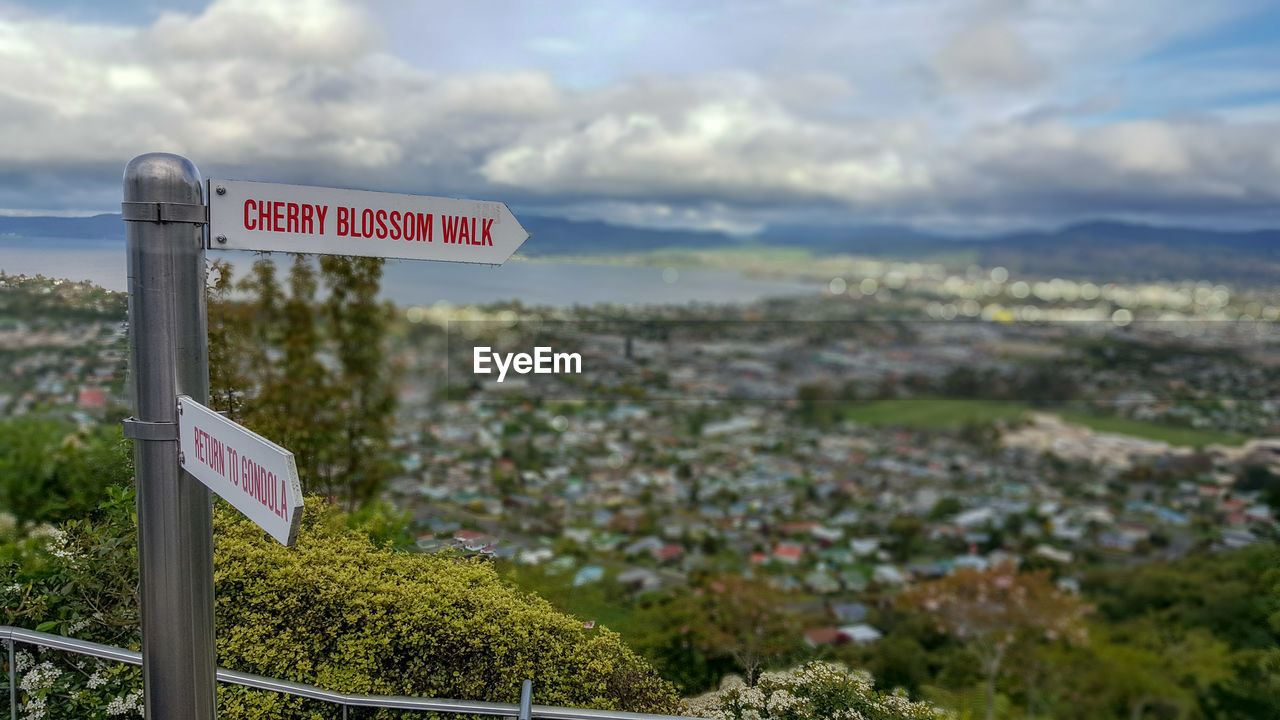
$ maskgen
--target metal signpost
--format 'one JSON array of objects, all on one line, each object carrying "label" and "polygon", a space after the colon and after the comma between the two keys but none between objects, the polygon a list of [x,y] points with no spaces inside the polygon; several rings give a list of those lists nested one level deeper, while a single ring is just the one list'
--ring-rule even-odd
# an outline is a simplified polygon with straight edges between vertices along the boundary
[{"label": "metal signpost", "polygon": [[134,439],[142,626],[144,700],[147,718],[209,720],[216,715],[211,497],[207,488],[179,469],[176,396],[182,394],[207,403],[208,369],[202,190],[198,169],[190,161],[175,155],[151,154],[136,157],[125,169],[122,214],[126,225],[131,353],[130,362],[134,418],[125,421],[125,435]]},{"label": "metal signpost", "polygon": [[529,236],[503,203],[226,180],[210,181],[207,208],[198,169],[187,159],[173,154],[153,153],[134,158],[125,169],[122,215],[126,223],[133,416],[124,421],[126,437],[135,440],[145,717],[153,719],[212,720],[216,715],[211,488],[280,542],[293,545],[302,510],[301,489],[292,453],[208,409],[208,363],[205,273],[205,248],[353,255],[501,265]]}]

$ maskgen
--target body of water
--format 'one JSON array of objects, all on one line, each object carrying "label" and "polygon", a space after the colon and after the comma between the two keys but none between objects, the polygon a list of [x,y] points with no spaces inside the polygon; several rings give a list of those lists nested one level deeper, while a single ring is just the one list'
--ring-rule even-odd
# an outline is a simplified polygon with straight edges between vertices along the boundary
[{"label": "body of water", "polygon": [[[455,263],[388,260],[382,285],[382,296],[400,305],[424,305],[442,301],[465,305],[517,299],[526,304],[560,306],[603,303],[634,304],[741,303],[768,297],[812,295],[821,291],[822,285],[755,279],[730,271],[512,260],[500,267]],[[111,290],[125,291],[127,284],[124,241],[92,241],[51,238],[0,239],[0,270],[10,274],[44,275],[79,281],[84,279]],[[241,276],[255,257],[249,252],[209,251],[208,258],[229,261]],[[281,255],[277,262],[285,269],[288,257]]]}]

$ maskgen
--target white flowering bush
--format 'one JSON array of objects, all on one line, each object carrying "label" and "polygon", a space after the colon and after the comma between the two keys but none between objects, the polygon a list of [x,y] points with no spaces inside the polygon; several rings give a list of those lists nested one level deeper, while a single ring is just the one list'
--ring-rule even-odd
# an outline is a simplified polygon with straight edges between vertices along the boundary
[{"label": "white flowering bush", "polygon": [[[127,570],[137,565],[135,549],[97,523],[86,520],[71,521],[59,527],[45,523],[23,525],[0,514],[0,623],[114,645],[137,649],[136,576]],[[68,720],[84,718],[138,717],[142,716],[141,671],[137,668],[43,648],[19,646],[15,658],[20,716],[26,720]],[[110,488],[106,511],[129,517],[135,502],[131,493],[122,488]]]},{"label": "white flowering bush", "polygon": [[138,668],[84,658],[72,659],[64,654],[36,649],[15,652],[15,669],[18,679],[20,717],[24,720],[59,720],[63,718],[101,717],[141,717],[143,713],[141,674]]},{"label": "white flowering bush", "polygon": [[764,673],[754,688],[737,681],[720,690],[687,703],[687,711],[694,715],[715,720],[948,720],[954,715],[923,702],[913,702],[905,694],[876,692],[870,673],[827,662],[812,662],[788,671]]}]

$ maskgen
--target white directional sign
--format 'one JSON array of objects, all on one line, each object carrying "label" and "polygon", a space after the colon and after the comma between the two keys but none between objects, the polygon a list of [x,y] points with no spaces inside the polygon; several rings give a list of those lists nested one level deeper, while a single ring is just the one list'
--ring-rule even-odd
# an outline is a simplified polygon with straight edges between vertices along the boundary
[{"label": "white directional sign", "polygon": [[209,180],[209,229],[210,248],[349,255],[501,265],[529,236],[504,203],[305,186],[229,180]]},{"label": "white directional sign", "polygon": [[285,545],[292,545],[296,538],[303,507],[302,492],[293,454],[272,442],[185,396],[179,396],[179,445],[181,466],[189,473],[233,505],[273,537]]}]

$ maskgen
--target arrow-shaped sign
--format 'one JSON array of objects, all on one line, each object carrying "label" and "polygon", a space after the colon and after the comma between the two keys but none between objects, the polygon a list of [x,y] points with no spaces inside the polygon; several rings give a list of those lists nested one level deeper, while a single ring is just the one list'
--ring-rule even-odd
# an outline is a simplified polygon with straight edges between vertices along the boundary
[{"label": "arrow-shaped sign", "polygon": [[230,180],[209,180],[209,229],[210,248],[349,255],[501,265],[529,236],[504,203],[460,199]]},{"label": "arrow-shaped sign", "polygon": [[278,541],[291,546],[295,542],[303,507],[302,492],[293,454],[283,448],[184,395],[178,398],[178,418],[180,461],[183,469],[233,505]]}]

